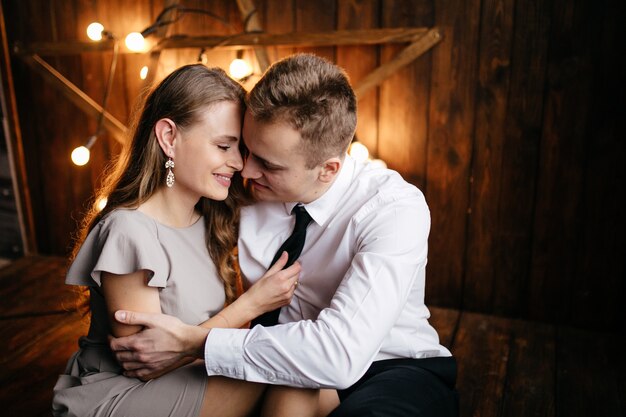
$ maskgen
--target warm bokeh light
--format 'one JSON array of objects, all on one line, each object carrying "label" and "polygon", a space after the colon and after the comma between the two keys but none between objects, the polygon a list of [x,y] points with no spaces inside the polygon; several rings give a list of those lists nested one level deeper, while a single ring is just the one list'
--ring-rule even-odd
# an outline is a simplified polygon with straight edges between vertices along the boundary
[{"label": "warm bokeh light", "polygon": [[102,33],[104,29],[104,26],[98,22],[94,22],[90,24],[89,24],[87,28],[87,35],[90,39],[94,41],[98,41],[102,40]]},{"label": "warm bokeh light", "polygon": [[130,51],[137,52],[142,52],[145,48],[145,40],[142,34],[138,32],[132,32],[127,35],[125,39],[125,43],[127,47]]},{"label": "warm bokeh light", "polygon": [[149,70],[148,66],[143,66],[140,71],[140,79],[145,80],[148,74]]},{"label": "warm bokeh light", "polygon": [[361,143],[357,141],[352,142],[348,151],[349,155],[358,161],[363,162],[367,160],[369,156],[369,152],[366,146]]},{"label": "warm bokeh light", "polygon": [[239,80],[248,76],[252,74],[252,68],[245,60],[237,58],[232,61],[229,67],[229,71],[232,78]]},{"label": "warm bokeh light", "polygon": [[105,208],[108,201],[106,197],[102,197],[98,199],[96,203],[96,208],[97,206],[98,211],[102,211]]},{"label": "warm bokeh light", "polygon": [[89,162],[90,156],[90,151],[87,147],[83,146],[79,146],[72,151],[71,155],[71,159],[75,165],[79,166],[83,166]]},{"label": "warm bokeh light", "polygon": [[381,159],[373,159],[370,163],[378,168],[387,168],[387,164]]}]

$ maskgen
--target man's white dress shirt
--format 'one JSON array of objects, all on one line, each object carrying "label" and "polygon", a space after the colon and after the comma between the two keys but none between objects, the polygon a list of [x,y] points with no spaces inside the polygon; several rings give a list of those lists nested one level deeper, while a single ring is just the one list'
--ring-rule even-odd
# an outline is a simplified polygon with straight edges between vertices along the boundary
[{"label": "man's white dress shirt", "polygon": [[[208,374],[265,383],[314,388],[327,387],[342,389],[354,384],[365,372],[373,361],[394,358],[425,358],[451,355],[447,349],[439,344],[438,335],[428,322],[429,312],[424,303],[425,272],[430,219],[428,207],[420,190],[404,181],[396,172],[359,163],[347,155],[344,164],[334,183],[321,197],[304,206],[314,221],[308,226],[305,244],[299,260],[303,267],[291,305],[282,307],[278,325],[266,328],[258,325],[252,329],[212,329],[205,344],[205,361]],[[264,274],[277,250],[292,232],[296,217],[290,214],[295,203],[263,202],[243,209],[241,216],[239,247],[239,259],[245,285],[250,285]]]}]

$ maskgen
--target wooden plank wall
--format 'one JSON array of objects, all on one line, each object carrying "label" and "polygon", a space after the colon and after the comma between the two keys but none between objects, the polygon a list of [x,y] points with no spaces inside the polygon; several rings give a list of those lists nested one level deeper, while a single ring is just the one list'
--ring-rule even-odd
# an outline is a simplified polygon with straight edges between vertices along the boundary
[{"label": "wooden plank wall", "polygon": [[[622,0],[255,0],[261,23],[272,33],[342,29],[436,25],[442,29],[445,40],[360,100],[358,137],[378,156],[425,192],[432,214],[427,291],[429,304],[590,327],[608,328],[626,323],[624,309],[618,306],[625,293],[625,223],[619,201],[624,200],[625,146],[616,128],[624,107],[624,66],[619,59],[618,24],[626,16]],[[70,246],[69,236],[107,161],[120,149],[111,138],[99,139],[87,168],[70,165],[68,154],[91,134],[96,125],[46,85],[15,57],[13,66],[40,252],[47,254],[66,254]],[[162,8],[163,0],[3,1],[9,42],[57,39],[87,39],[83,29],[95,18],[119,36],[148,26]],[[272,47],[269,58],[277,59],[296,51],[314,52],[340,63],[356,82],[377,66],[390,60],[402,46],[382,46],[310,48]],[[48,58],[50,63],[100,102],[111,54],[84,53],[80,56]],[[181,4],[210,10],[228,19],[232,29],[206,16],[186,16],[172,27],[170,34],[229,34],[243,29],[235,0],[185,0]],[[109,108],[112,114],[125,123],[143,88],[137,72],[149,59],[143,55],[126,55],[121,58]],[[177,66],[196,61],[199,50],[163,51],[157,79]],[[209,63],[226,66],[236,53],[231,50],[209,51]]]}]

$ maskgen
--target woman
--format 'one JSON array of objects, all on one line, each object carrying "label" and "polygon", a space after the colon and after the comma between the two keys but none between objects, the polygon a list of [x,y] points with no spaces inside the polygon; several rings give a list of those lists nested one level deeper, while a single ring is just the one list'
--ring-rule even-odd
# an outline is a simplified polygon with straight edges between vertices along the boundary
[{"label": "woman", "polygon": [[244,90],[220,69],[208,69],[200,64],[179,68],[162,81],[147,98],[136,125],[132,140],[99,194],[107,197],[108,203],[100,213],[94,209],[86,216],[82,238],[74,249],[75,257],[67,275],[67,284],[88,286],[90,295],[91,323],[88,335],[79,340],[80,350],[70,359],[65,374],[60,376],[54,390],[53,411],[55,415],[88,416],[244,416],[254,407],[266,387],[257,384],[220,378],[207,378],[203,363],[186,364],[158,378],[147,382],[125,377],[108,346],[107,335],[121,336],[138,332],[138,328],[116,323],[112,315],[118,309],[168,313],[188,323],[212,327],[241,327],[258,315],[287,304],[292,296],[299,271],[298,263],[281,271],[286,261],[286,254],[259,282],[238,298],[232,250],[236,246],[238,212],[237,199],[242,189],[239,175],[243,162],[238,148],[242,122]]}]

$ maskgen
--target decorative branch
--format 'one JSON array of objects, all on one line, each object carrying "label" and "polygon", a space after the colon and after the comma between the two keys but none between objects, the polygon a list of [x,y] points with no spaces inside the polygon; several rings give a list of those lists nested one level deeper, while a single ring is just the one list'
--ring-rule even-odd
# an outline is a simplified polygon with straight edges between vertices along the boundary
[{"label": "decorative branch", "polygon": [[399,69],[407,65],[429,50],[441,40],[442,36],[437,27],[429,30],[426,34],[409,45],[390,61],[377,68],[360,81],[354,88],[357,98],[362,97],[365,92],[381,83]]},{"label": "decorative branch", "polygon": [[[262,32],[262,27],[258,18],[257,12],[252,0],[237,0],[237,3],[242,16],[244,27],[244,31],[247,33],[251,32],[254,33]],[[266,48],[258,46],[254,48],[255,53],[261,72],[263,72],[270,66],[270,62]]]},{"label": "decorative branch", "polygon": [[104,114],[103,127],[109,131],[115,139],[121,143],[126,143],[127,127],[109,113],[103,111],[102,107],[81,90],[62,75],[39,56],[37,55],[21,55],[20,57],[24,62],[41,75],[54,87],[62,93],[73,103],[88,115],[98,118],[100,114]]}]

